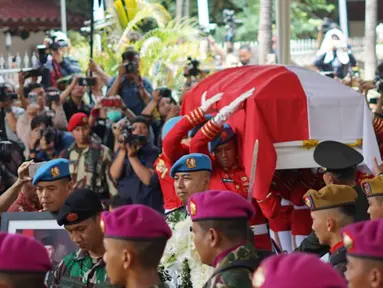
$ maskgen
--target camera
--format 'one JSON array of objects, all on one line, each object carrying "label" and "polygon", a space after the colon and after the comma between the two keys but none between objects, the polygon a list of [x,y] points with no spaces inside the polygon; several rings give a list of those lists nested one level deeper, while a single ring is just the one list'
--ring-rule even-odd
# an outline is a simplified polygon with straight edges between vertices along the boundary
[{"label": "camera", "polygon": [[156,90],[158,90],[161,97],[170,98],[172,98],[172,92],[169,88],[165,87],[161,87]]},{"label": "camera", "polygon": [[46,96],[47,106],[51,106],[52,102],[54,102],[59,103],[60,99],[60,91],[58,89],[54,88],[48,88],[46,92]]},{"label": "camera", "polygon": [[50,127],[48,127],[46,128],[41,130],[41,138],[45,138],[46,145],[48,145],[53,142],[55,142],[56,132],[55,134],[55,129]]},{"label": "camera", "polygon": [[11,160],[12,147],[12,143],[9,141],[4,140],[2,136],[3,132],[3,131],[0,130],[0,162],[7,163],[9,163]]},{"label": "camera", "polygon": [[95,86],[96,82],[96,79],[93,77],[80,77],[82,78],[78,78],[78,85],[83,86]]},{"label": "camera", "polygon": [[137,62],[138,52],[137,52],[131,48],[127,48],[129,49],[122,54],[122,58],[123,62],[127,62],[124,65],[126,73],[132,74],[136,74],[138,71],[138,64]]},{"label": "camera", "polygon": [[15,93],[8,93],[7,88],[5,85],[0,85],[0,103],[2,103],[10,101],[16,100],[18,99],[18,95]]},{"label": "camera", "polygon": [[126,126],[122,131],[118,139],[119,143],[129,144],[133,146],[137,146],[145,144],[147,139],[146,138],[145,136],[141,135],[136,135],[132,134],[133,130],[133,127],[131,126]]},{"label": "camera", "polygon": [[235,12],[234,10],[224,9],[223,12],[223,20],[225,24],[225,31],[226,29],[225,37],[225,41],[228,42],[232,42],[234,41],[236,25],[242,23],[241,21],[236,19],[235,16]]},{"label": "camera", "polygon": [[231,23],[235,23],[235,12],[234,10],[224,9],[223,12],[223,20],[226,25],[230,24]]},{"label": "camera", "polygon": [[190,57],[187,58],[188,62],[186,66],[187,72],[187,74],[183,76],[198,76],[201,72],[199,68],[199,66],[200,62],[197,60]]}]

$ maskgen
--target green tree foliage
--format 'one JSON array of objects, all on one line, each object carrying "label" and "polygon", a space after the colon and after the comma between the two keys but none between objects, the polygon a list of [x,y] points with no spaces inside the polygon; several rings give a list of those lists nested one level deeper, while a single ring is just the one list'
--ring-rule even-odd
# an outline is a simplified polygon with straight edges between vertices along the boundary
[{"label": "green tree foliage", "polygon": [[[210,22],[218,25],[214,35],[217,41],[224,41],[225,30],[222,13],[223,9],[230,9],[236,11],[236,18],[242,21],[242,24],[238,26],[236,33],[236,41],[257,41],[259,18],[259,0],[211,0],[209,3],[209,8]],[[303,38],[315,38],[317,33],[317,27],[321,22],[324,17],[336,18],[336,6],[337,0],[292,0],[291,8],[292,30],[292,39]],[[175,0],[162,0],[161,2],[168,10],[173,15],[175,15]],[[197,1],[190,1],[190,13],[191,17],[198,17]],[[273,16],[275,25],[275,6]],[[151,2],[158,2],[154,0]]]}]

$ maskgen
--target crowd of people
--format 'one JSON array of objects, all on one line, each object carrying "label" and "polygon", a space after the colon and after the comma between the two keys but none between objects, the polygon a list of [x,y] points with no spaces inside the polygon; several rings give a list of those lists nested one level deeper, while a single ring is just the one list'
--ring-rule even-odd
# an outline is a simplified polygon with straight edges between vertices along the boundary
[{"label": "crowd of people", "polygon": [[[270,190],[280,197],[281,207],[277,216],[270,220],[264,216],[257,200],[249,196],[251,183],[240,161],[236,134],[227,121],[242,108],[246,99],[254,94],[254,88],[238,96],[236,100],[212,114],[208,114],[216,103],[222,99],[222,93],[202,100],[201,106],[180,117],[181,98],[176,100],[168,87],[153,89],[151,83],[139,70],[139,53],[130,47],[123,53],[116,78],[110,76],[93,60],[89,61],[88,69],[83,76],[77,62],[64,54],[67,39],[56,37],[59,48],[51,49],[48,62],[49,75],[29,78],[23,73],[19,74],[19,89],[2,83],[0,107],[1,132],[0,151],[0,212],[48,212],[54,215],[59,226],[63,226],[78,249],[53,265],[44,245],[23,235],[0,233],[0,287],[143,287],[195,287],[182,276],[184,269],[168,267],[161,261],[169,239],[176,234],[177,225],[191,220],[186,237],[190,236],[201,263],[214,268],[203,287],[311,288],[337,288],[350,287],[383,287],[383,195],[383,168],[376,159],[375,176],[358,173],[357,166],[365,160],[359,152],[345,144],[333,141],[322,141],[314,150],[314,160],[321,169],[276,170]],[[383,149],[383,117],[379,114],[382,104],[379,100],[373,125],[379,143]],[[250,48],[243,46],[240,55],[242,65],[251,65]],[[186,91],[199,81],[186,73]],[[327,254],[329,263],[318,260]],[[371,83],[361,85],[364,92]],[[181,279],[174,279],[174,269]]]}]

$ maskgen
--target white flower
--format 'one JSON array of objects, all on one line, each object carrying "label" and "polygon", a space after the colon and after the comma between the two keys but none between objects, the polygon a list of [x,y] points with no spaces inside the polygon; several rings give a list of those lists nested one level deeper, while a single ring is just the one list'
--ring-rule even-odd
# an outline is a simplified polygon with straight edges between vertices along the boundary
[{"label": "white flower", "polygon": [[[213,268],[201,263],[199,255],[194,245],[193,234],[190,230],[192,223],[191,218],[187,217],[186,219],[175,224],[173,228],[173,235],[168,241],[162,258],[161,263],[173,278],[173,282],[182,285],[182,283],[179,283],[182,264],[185,259],[187,259],[191,270],[191,281],[194,287],[198,288],[202,287],[213,273]],[[178,280],[174,279],[178,277]]]}]

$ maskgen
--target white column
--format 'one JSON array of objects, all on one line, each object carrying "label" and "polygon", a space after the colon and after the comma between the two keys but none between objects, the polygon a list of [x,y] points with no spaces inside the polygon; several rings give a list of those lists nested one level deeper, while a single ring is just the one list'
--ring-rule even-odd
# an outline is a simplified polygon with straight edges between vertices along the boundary
[{"label": "white column", "polygon": [[209,15],[208,4],[208,0],[198,0],[198,13],[199,25],[205,28],[209,28]]},{"label": "white column", "polygon": [[290,16],[290,6],[291,0],[277,0],[276,2],[277,8],[276,6],[277,38],[277,48],[278,64],[291,64],[290,47],[290,27],[291,23]]},{"label": "white column", "polygon": [[66,34],[67,32],[66,9],[66,0],[60,0],[61,16],[61,28],[62,32]]},{"label": "white column", "polygon": [[377,65],[376,46],[376,33],[378,10],[378,0],[366,0],[365,29],[365,46],[364,53],[365,63],[364,80],[373,80],[375,77],[375,70]]},{"label": "white column", "polygon": [[348,22],[347,5],[347,1],[345,0],[339,0],[339,12],[340,26],[343,33],[347,40],[349,36],[348,29]]}]

